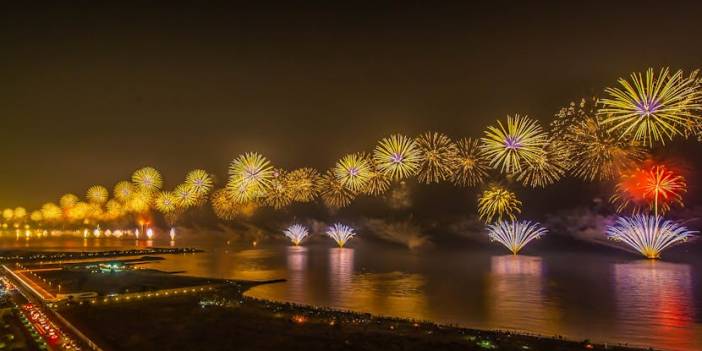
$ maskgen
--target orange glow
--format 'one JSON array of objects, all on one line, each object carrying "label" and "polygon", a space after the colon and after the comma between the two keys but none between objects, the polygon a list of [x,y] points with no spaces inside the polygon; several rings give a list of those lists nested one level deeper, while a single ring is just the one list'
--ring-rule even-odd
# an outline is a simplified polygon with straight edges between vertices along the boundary
[{"label": "orange glow", "polygon": [[636,213],[642,208],[649,207],[655,214],[667,212],[672,204],[676,203],[682,206],[682,196],[687,190],[686,179],[673,170],[664,165],[652,164],[649,162],[643,167],[621,175],[620,180],[616,187],[616,193],[612,196],[611,201],[617,205],[617,210],[621,211],[631,205]]}]

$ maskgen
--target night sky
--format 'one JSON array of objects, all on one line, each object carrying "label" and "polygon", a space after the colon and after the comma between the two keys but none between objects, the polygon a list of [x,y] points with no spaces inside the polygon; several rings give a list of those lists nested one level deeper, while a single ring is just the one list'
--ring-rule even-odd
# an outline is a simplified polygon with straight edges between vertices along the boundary
[{"label": "night sky", "polygon": [[413,135],[426,130],[442,131],[453,137],[480,136],[485,126],[508,114],[521,113],[547,122],[560,107],[583,96],[597,94],[621,76],[651,67],[669,66],[686,70],[702,67],[702,27],[700,23],[701,4],[689,5],[639,1],[629,3],[565,1],[560,5],[499,3],[455,6],[406,1],[344,5],[323,2],[300,5],[252,2],[240,6],[174,2],[115,2],[111,5],[74,2],[63,7],[31,1],[4,1],[0,7],[0,207],[24,205],[30,209],[70,191],[82,196],[89,185],[103,184],[109,187],[143,165],[153,165],[164,173],[167,187],[179,183],[188,169],[206,168],[223,180],[230,160],[244,151],[260,151],[281,167],[313,166],[325,170],[345,153],[371,149],[378,138],[396,132]]}]

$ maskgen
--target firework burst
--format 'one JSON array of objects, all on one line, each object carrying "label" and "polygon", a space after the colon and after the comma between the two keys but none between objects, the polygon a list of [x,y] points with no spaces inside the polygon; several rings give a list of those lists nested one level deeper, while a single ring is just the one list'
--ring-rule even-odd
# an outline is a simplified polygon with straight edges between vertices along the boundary
[{"label": "firework burst", "polygon": [[109,196],[109,191],[104,186],[97,185],[89,187],[86,193],[86,198],[90,203],[97,204],[104,204],[107,200]]},{"label": "firework burst", "polygon": [[308,229],[304,225],[295,224],[290,226],[284,231],[284,235],[296,246],[300,245],[303,240],[308,237],[309,233]]},{"label": "firework burst", "polygon": [[373,159],[378,170],[391,180],[399,180],[416,175],[420,167],[421,157],[420,150],[414,139],[407,137],[403,135],[395,134],[381,140],[374,150]]},{"label": "firework burst", "polygon": [[490,166],[488,161],[483,157],[479,147],[479,141],[471,138],[463,138],[457,142],[457,153],[452,166],[453,170],[451,180],[454,185],[466,187],[476,186],[483,183],[487,177]]},{"label": "firework burst", "polygon": [[670,220],[665,220],[659,216],[643,215],[635,215],[631,217],[619,217],[615,224],[607,228],[607,235],[610,239],[624,243],[643,255],[648,258],[653,259],[660,258],[660,253],[665,249],[673,245],[684,242],[695,233],[680,225]]},{"label": "firework burst", "polygon": [[264,199],[263,203],[276,209],[280,209],[289,205],[293,200],[291,190],[288,183],[288,173],[281,169],[275,169],[273,172],[273,176],[271,180],[269,189]]},{"label": "firework burst", "polygon": [[483,191],[478,200],[478,212],[481,219],[487,223],[492,222],[496,217],[499,221],[505,216],[515,221],[515,213],[521,213],[520,207],[522,203],[519,201],[514,193],[499,185],[493,184]]},{"label": "firework burst", "polygon": [[227,188],[234,200],[240,202],[247,202],[265,196],[270,187],[273,176],[273,168],[268,160],[263,156],[257,153],[245,153],[231,162],[229,169],[230,178],[227,184]]},{"label": "firework burst", "polygon": [[30,216],[30,220],[34,222],[41,222],[43,219],[43,215],[41,211],[39,210],[35,210],[31,212]]},{"label": "firework burst", "polygon": [[291,196],[294,201],[301,202],[309,202],[314,200],[317,195],[317,189],[315,185],[319,182],[320,178],[319,172],[315,169],[311,168],[299,168],[287,174],[286,181],[290,189]]},{"label": "firework burst", "polygon": [[354,192],[359,192],[363,190],[369,181],[371,169],[371,162],[368,156],[363,153],[357,153],[353,154],[348,154],[338,161],[336,166],[334,169],[334,173],[338,181],[345,187]]},{"label": "firework burst", "polygon": [[596,114],[597,109],[596,98],[582,99],[578,104],[572,103],[567,107],[561,109],[552,123],[554,137],[566,146],[570,157],[568,167],[573,175],[582,179],[590,181],[597,180],[611,180],[623,172],[636,166],[638,162],[646,158],[646,151],[635,142],[618,138],[610,133]]},{"label": "firework burst", "polygon": [[211,175],[207,171],[200,169],[196,169],[189,172],[186,176],[185,184],[191,188],[195,195],[195,196],[199,198],[207,195],[211,190],[213,186],[213,180]]},{"label": "firework burst", "polygon": [[524,116],[516,115],[513,117],[507,115],[507,125],[503,125],[501,121],[497,121],[498,126],[489,126],[485,133],[485,137],[481,138],[481,148],[486,158],[490,160],[490,165],[504,173],[520,172],[524,162],[535,162],[538,157],[542,157],[547,140],[547,136],[536,120]]},{"label": "firework burst", "polygon": [[172,213],[178,206],[178,199],[174,193],[161,191],[156,196],[154,202],[154,207],[160,212],[164,214]]},{"label": "firework burst", "polygon": [[547,233],[547,230],[538,223],[527,221],[513,221],[500,221],[487,227],[488,234],[491,240],[499,242],[506,247],[515,255],[519,253],[519,251],[531,241],[539,238]]},{"label": "firework burst", "polygon": [[420,167],[418,173],[418,181],[428,184],[448,180],[452,174],[452,168],[456,161],[458,153],[458,149],[455,143],[453,143],[449,137],[443,134],[434,132],[428,132],[416,138],[416,143],[419,151]]},{"label": "firework burst", "polygon": [[59,199],[59,203],[62,209],[66,210],[69,209],[74,206],[78,203],[79,199],[76,195],[69,193],[64,195]]},{"label": "firework burst", "polygon": [[336,223],[327,229],[326,234],[333,239],[334,239],[339,247],[343,247],[348,241],[356,235],[354,229],[348,226],[338,223]]},{"label": "firework burst", "polygon": [[332,209],[336,209],[348,206],[355,197],[357,193],[342,185],[332,170],[328,170],[323,176],[321,176],[317,186],[318,191],[322,200],[326,206]]},{"label": "firework burst", "polygon": [[618,81],[621,87],[613,88],[607,88],[608,97],[600,100],[603,106],[597,113],[604,117],[603,122],[611,132],[615,132],[621,139],[630,139],[651,146],[656,142],[664,144],[666,140],[670,140],[677,135],[686,135],[690,128],[700,124],[700,112],[702,108],[702,91],[700,87],[700,81],[697,77],[697,71],[686,77],[680,69],[671,75],[668,68],[662,68],[657,76],[653,69],[649,68],[643,76],[639,73],[632,73],[629,81],[620,77]]},{"label": "firework burst", "polygon": [[155,191],[159,190],[162,186],[163,182],[162,177],[159,171],[152,167],[144,167],[137,170],[132,174],[132,181],[136,186],[139,190],[150,191]]},{"label": "firework burst", "polygon": [[148,211],[151,207],[153,198],[153,192],[145,189],[134,191],[134,193],[126,200],[125,207],[127,211],[135,213],[144,213]]},{"label": "firework burst", "polygon": [[390,185],[390,179],[382,172],[377,169],[373,163],[372,163],[370,168],[368,181],[366,185],[362,190],[362,193],[369,195],[376,196],[380,195],[384,193],[389,189]]},{"label": "firework burst", "polygon": [[683,207],[682,196],[686,191],[686,181],[684,177],[669,169],[664,165],[649,165],[643,168],[639,168],[623,175],[615,188],[615,193],[609,200],[617,207],[617,212],[621,212],[628,208],[632,208],[632,213],[637,213],[644,208],[649,208],[656,215],[665,213],[669,211],[671,204],[678,204]]},{"label": "firework burst", "polygon": [[173,191],[172,195],[173,194],[176,200],[177,207],[184,208],[188,208],[196,205],[198,201],[198,197],[193,187],[188,184],[184,183],[176,186]]},{"label": "firework burst", "polygon": [[525,162],[525,166],[517,174],[517,180],[526,186],[537,187],[543,187],[553,184],[562,178],[565,174],[570,162],[569,152],[568,148],[564,142],[556,140],[550,140],[544,148],[544,152],[530,160]]},{"label": "firework burst", "polygon": [[62,217],[63,213],[60,207],[57,205],[53,203],[45,203],[41,208],[42,215],[46,221],[54,221],[58,220]]},{"label": "firework burst", "polygon": [[115,186],[113,190],[114,198],[124,203],[132,196],[136,189],[132,183],[128,181],[119,181]]}]

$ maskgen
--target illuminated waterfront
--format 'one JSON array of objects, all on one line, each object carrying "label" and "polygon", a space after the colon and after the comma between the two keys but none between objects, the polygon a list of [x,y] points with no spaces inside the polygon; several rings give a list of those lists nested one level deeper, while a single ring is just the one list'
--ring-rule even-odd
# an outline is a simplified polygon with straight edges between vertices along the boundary
[{"label": "illuminated waterfront", "polygon": [[[677,263],[640,260],[631,255],[613,253],[571,252],[544,252],[541,257],[502,255],[502,251],[481,249],[433,250],[416,253],[400,248],[358,240],[349,248],[335,248],[326,241],[315,241],[304,247],[287,246],[283,241],[256,245],[227,245],[225,241],[183,241],[177,244],[204,248],[206,252],[198,254],[166,255],[164,260],[142,266],[167,271],[182,271],[186,274],[205,277],[256,280],[286,278],[288,282],[255,287],[247,293],[255,297],[368,312],[375,314],[430,320],[469,327],[511,329],[551,336],[560,335],[578,340],[589,338],[596,342],[626,343],[677,350],[695,350],[702,347],[702,331],[701,280],[702,262],[682,253],[683,261]],[[30,241],[28,247],[49,250],[65,247],[81,250],[86,248],[82,239],[46,239]],[[109,249],[134,247],[134,241],[102,239],[85,242],[87,249]],[[8,245],[13,242],[21,248],[27,244],[25,240],[3,242]],[[153,242],[167,247],[169,240]]]}]

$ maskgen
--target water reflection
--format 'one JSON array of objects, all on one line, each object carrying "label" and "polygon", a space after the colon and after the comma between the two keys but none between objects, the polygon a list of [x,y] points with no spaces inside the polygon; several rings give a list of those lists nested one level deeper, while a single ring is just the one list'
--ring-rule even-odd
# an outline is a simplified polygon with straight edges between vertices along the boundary
[{"label": "water reflection", "polygon": [[686,264],[677,264],[648,260],[614,265],[614,274],[616,286],[617,314],[619,319],[625,321],[628,326],[641,330],[640,337],[644,344],[653,344],[672,349],[693,349],[702,342],[702,328],[694,325],[694,308],[692,296],[691,277],[691,267]]},{"label": "water reflection", "polygon": [[541,257],[534,257],[515,255],[491,257],[491,269],[487,289],[488,323],[492,328],[517,330],[534,331],[549,334],[558,334],[557,316],[545,302],[545,297],[543,293],[542,262]]},{"label": "water reflection", "polygon": [[288,288],[291,294],[299,298],[295,299],[299,301],[304,301],[304,298],[306,290],[306,279],[307,271],[306,273],[308,249],[306,247],[298,246],[290,246],[286,248],[286,252],[288,275]]},{"label": "water reflection", "polygon": [[350,248],[334,248],[329,250],[329,297],[330,303],[338,305],[346,303],[349,295],[351,293],[352,277],[354,269],[354,249]]}]

